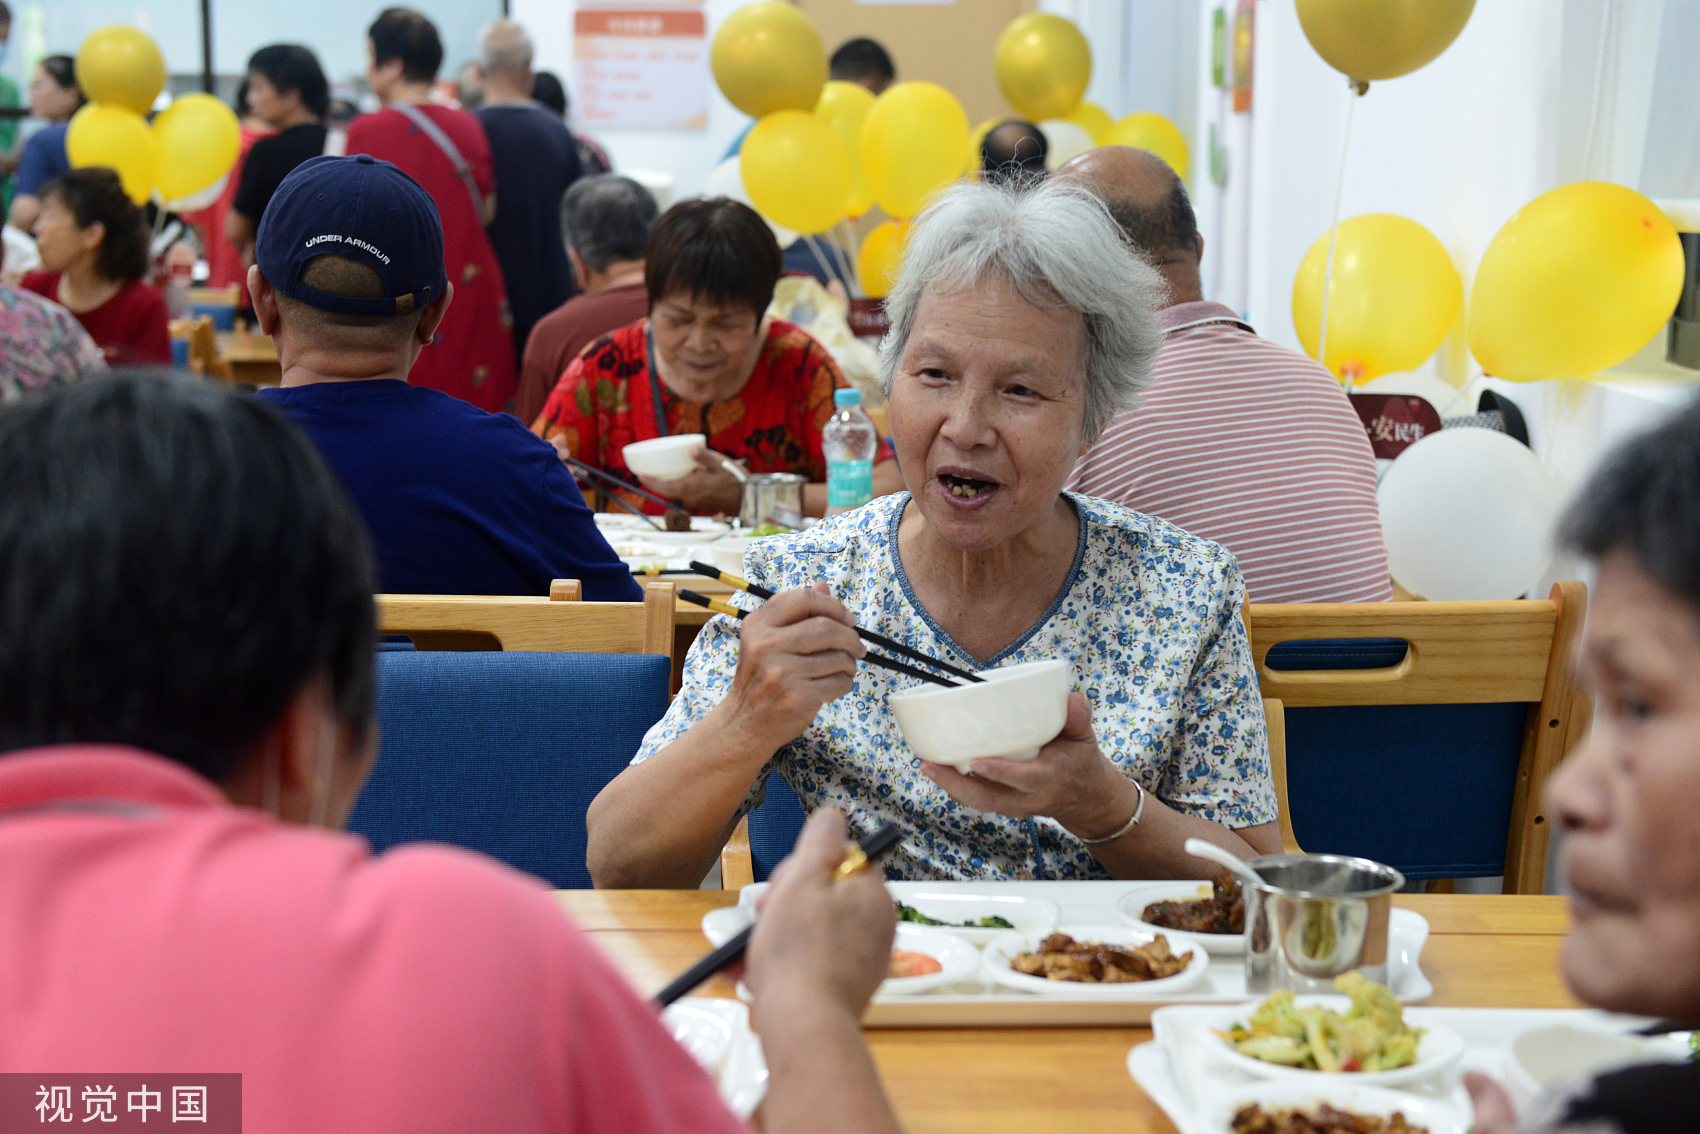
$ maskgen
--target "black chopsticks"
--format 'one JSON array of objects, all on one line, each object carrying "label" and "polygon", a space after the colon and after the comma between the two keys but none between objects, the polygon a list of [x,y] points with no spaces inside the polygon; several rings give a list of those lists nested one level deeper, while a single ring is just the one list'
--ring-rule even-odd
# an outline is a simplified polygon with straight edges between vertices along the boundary
[{"label": "black chopsticks", "polygon": [[[712,951],[671,982],[654,997],[654,1002],[663,1009],[681,998],[741,957],[746,950],[755,926],[753,922],[723,944]],[[873,834],[861,840],[834,872],[835,881],[876,860],[901,840],[902,832],[896,825],[886,824]]]},{"label": "black chopsticks", "polygon": [[[861,659],[871,664],[946,687],[959,687],[959,683],[870,651]],[[678,598],[740,620],[750,613],[721,600],[711,598],[687,589],[678,591]]]},{"label": "black chopsticks", "polygon": [[633,492],[652,502],[660,505],[669,510],[682,510],[679,502],[666,499],[637,486],[632,485],[619,477],[574,458],[562,456],[561,460],[570,467],[597,479],[612,489]]},{"label": "black chopsticks", "polygon": [[[973,683],[981,683],[985,679],[974,673],[958,668],[875,632],[856,627],[856,634],[865,641],[899,655],[922,663]],[[774,598],[773,591],[702,562],[693,560],[689,567],[694,571],[765,600]],[[914,672],[905,668],[902,672]]]}]

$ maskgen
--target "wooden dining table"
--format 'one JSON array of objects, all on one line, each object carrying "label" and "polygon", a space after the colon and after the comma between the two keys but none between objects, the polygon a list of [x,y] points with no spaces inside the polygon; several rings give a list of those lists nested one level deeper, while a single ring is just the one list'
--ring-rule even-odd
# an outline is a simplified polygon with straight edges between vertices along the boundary
[{"label": "wooden dining table", "polygon": [[[1130,1047],[1151,1038],[1149,1027],[1058,1027],[1054,1028],[991,1028],[867,1029],[864,1035],[900,1121],[911,1134],[1032,1134],[1075,1131],[1174,1134],[1174,1125],[1128,1074],[1125,1061]],[[1568,921],[1563,898],[1532,895],[1397,895],[1396,904],[1424,915],[1432,928],[1420,964],[1436,992],[1422,1004],[1435,1006],[1557,1008],[1579,1007],[1559,978],[1559,953]],[[559,903],[645,995],[651,994],[710,949],[699,923],[708,910],[737,902],[732,891],[584,891],[558,891]],[[695,995],[733,996],[732,984],[717,977]]]}]

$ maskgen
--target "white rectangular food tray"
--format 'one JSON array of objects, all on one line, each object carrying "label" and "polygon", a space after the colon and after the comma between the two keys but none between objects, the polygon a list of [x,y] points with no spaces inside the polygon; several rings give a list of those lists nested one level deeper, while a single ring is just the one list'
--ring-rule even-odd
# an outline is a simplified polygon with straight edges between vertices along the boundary
[{"label": "white rectangular food tray", "polygon": [[[1243,956],[1213,958],[1204,982],[1189,991],[1133,1000],[1124,993],[1112,1000],[1061,991],[1043,994],[1019,992],[994,984],[984,976],[912,995],[877,994],[864,1018],[864,1026],[880,1028],[1030,1026],[1137,1026],[1149,1023],[1154,1010],[1168,1004],[1236,1004],[1250,998],[1245,981]],[[1049,899],[1060,905],[1060,925],[1125,925],[1115,905],[1122,894],[1149,881],[1124,881],[986,882],[895,882],[886,886],[898,901],[917,893],[1002,894]],[[1394,908],[1389,929],[1389,987],[1403,1002],[1418,1001],[1435,991],[1420,969],[1419,958],[1430,931],[1426,919],[1415,912]]]},{"label": "white rectangular food tray", "polygon": [[[1126,1061],[1132,1077],[1167,1114],[1181,1134],[1228,1134],[1227,1129],[1208,1120],[1205,1112],[1226,1093],[1258,1080],[1215,1058],[1195,1040],[1188,1040],[1213,1012],[1207,1008],[1178,1005],[1156,1015],[1152,1021],[1154,1040],[1133,1046]],[[1642,1018],[1611,1014],[1589,1009],[1526,1009],[1408,1008],[1404,1018],[1414,1026],[1442,1026],[1457,1032],[1467,1043],[1462,1058],[1427,1079],[1390,1088],[1419,1098],[1446,1101],[1465,1115],[1472,1113],[1468,1096],[1460,1084],[1463,1072],[1475,1070],[1503,1079],[1511,1041],[1534,1028],[1565,1024],[1583,1030],[1623,1033],[1648,1022]]]}]

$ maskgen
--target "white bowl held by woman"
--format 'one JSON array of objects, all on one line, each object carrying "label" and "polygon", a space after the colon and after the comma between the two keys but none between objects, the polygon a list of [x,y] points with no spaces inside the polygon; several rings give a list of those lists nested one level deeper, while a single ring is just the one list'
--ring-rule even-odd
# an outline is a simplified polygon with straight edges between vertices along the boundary
[{"label": "white bowl held by woman", "polygon": [[982,671],[984,682],[947,687],[926,683],[890,695],[888,704],[912,752],[923,760],[967,770],[974,760],[996,758],[1024,761],[1035,759],[1041,749],[1061,732],[1066,719],[1071,670],[1068,662],[1057,658]]},{"label": "white bowl held by woman", "polygon": [[[1442,1026],[1407,1020],[1412,1026],[1424,1029],[1413,1064],[1377,1072],[1327,1072],[1273,1063],[1242,1054],[1223,1036],[1235,1022],[1245,1024],[1264,1001],[1258,1000],[1223,1010],[1201,1026],[1195,1042],[1236,1069],[1259,1078],[1307,1081],[1337,1080],[1363,1084],[1386,1086],[1425,1079],[1447,1068],[1463,1054],[1466,1043],[1457,1032]],[[1343,1014],[1351,1005],[1349,998],[1342,996],[1299,995],[1294,1002],[1297,1007],[1324,1006]]]},{"label": "white bowl held by woman", "polygon": [[1452,1101],[1414,1095],[1347,1081],[1340,1075],[1325,1084],[1266,1081],[1223,1090],[1220,1101],[1209,1106],[1209,1122],[1204,1129],[1230,1131],[1232,1118],[1243,1107],[1256,1104],[1268,1111],[1281,1111],[1297,1108],[1308,1110],[1325,1103],[1337,1108],[1362,1115],[1389,1118],[1396,1113],[1403,1114],[1407,1122],[1432,1134],[1465,1134],[1469,1127],[1468,1119]]},{"label": "white bowl held by woman", "polygon": [[638,476],[659,480],[679,479],[696,469],[699,465],[691,454],[695,448],[706,444],[706,435],[699,433],[691,433],[651,439],[623,446],[622,454],[627,467]]},{"label": "white bowl held by woman", "polygon": [[1117,900],[1116,907],[1119,914],[1136,928],[1150,932],[1184,932],[1203,943],[1213,956],[1242,955],[1245,951],[1245,936],[1243,932],[1236,934],[1220,934],[1173,930],[1143,921],[1143,912],[1148,905],[1161,901],[1186,901],[1209,897],[1213,894],[1212,883],[1205,881],[1193,882],[1177,881],[1143,884],[1124,892]]},{"label": "white bowl held by woman", "polygon": [[[1205,979],[1209,964],[1209,953],[1190,936],[1159,930],[1167,940],[1171,952],[1177,956],[1192,954],[1186,968],[1174,976],[1141,982],[1099,983],[1055,980],[1020,972],[1011,967],[1015,956],[1036,950],[1050,933],[1007,933],[991,940],[982,950],[983,969],[990,980],[1009,988],[1046,995],[1114,999],[1160,999],[1191,988]],[[1066,934],[1078,942],[1138,947],[1151,943],[1157,934],[1121,926],[1061,926],[1051,932]]]}]

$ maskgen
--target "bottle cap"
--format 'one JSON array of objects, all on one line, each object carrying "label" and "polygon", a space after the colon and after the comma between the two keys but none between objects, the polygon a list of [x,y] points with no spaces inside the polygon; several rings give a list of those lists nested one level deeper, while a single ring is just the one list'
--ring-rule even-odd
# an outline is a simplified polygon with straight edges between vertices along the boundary
[{"label": "bottle cap", "polygon": [[854,388],[839,388],[834,391],[834,404],[838,408],[861,406],[861,395],[859,390]]}]

